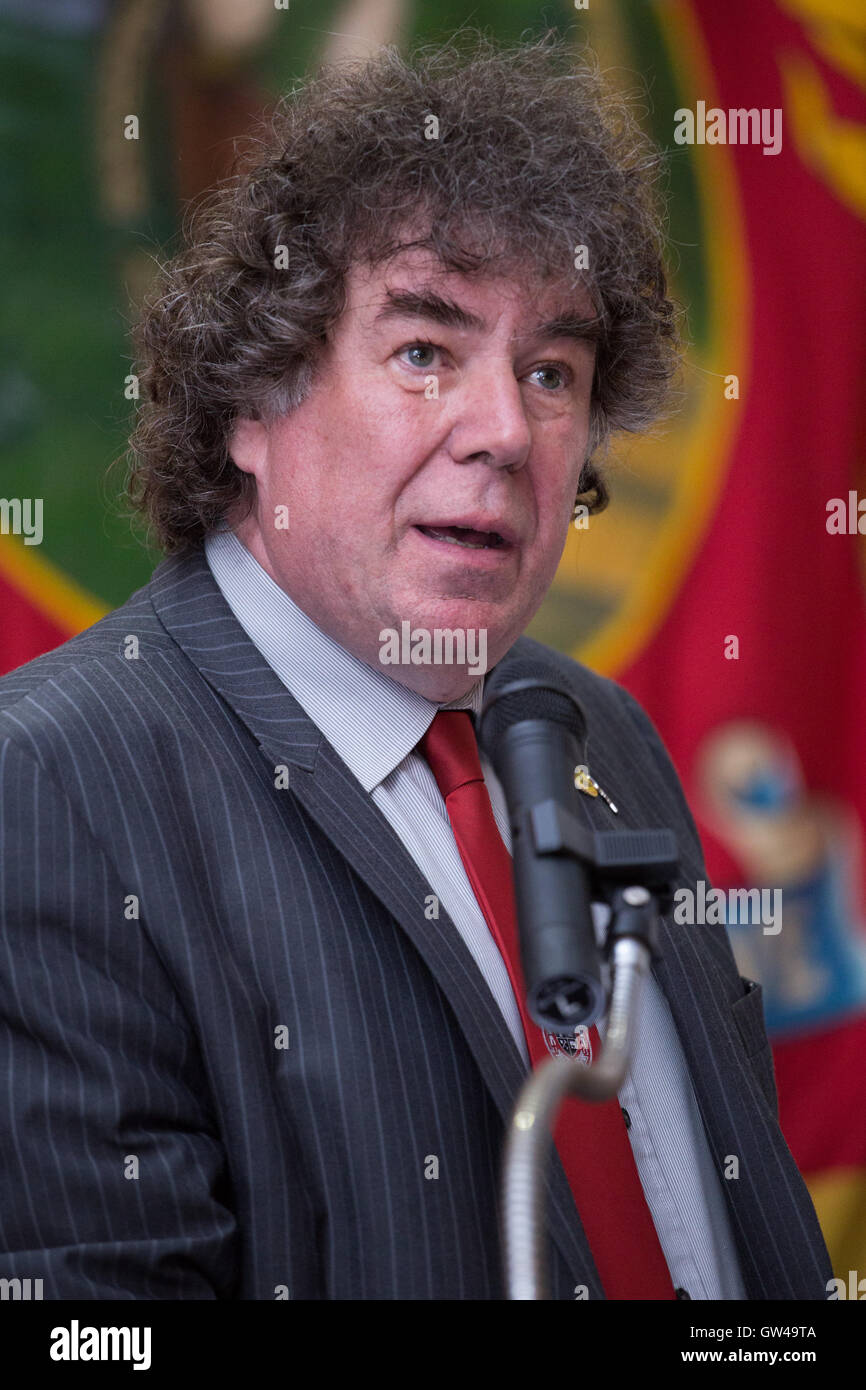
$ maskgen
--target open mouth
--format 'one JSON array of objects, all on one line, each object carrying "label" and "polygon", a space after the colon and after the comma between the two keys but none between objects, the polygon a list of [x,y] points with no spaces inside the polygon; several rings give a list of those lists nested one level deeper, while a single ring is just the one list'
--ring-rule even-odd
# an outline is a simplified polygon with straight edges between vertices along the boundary
[{"label": "open mouth", "polygon": [[459,526],[448,526],[436,527],[420,525],[416,528],[430,538],[465,548],[478,549],[496,549],[504,547],[507,543],[499,533],[494,531],[481,531]]}]

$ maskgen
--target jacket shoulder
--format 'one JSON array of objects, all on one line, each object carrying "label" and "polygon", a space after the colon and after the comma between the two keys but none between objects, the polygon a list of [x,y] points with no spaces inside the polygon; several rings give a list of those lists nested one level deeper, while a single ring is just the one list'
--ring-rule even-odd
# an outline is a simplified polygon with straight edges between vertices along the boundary
[{"label": "jacket shoulder", "polygon": [[632,710],[639,711],[649,723],[649,718],[638,703],[621,684],[611,678],[601,675],[576,660],[549,646],[529,637],[521,637],[508,654],[542,664],[551,664],[556,667],[582,707],[590,725],[601,716],[633,717]]}]

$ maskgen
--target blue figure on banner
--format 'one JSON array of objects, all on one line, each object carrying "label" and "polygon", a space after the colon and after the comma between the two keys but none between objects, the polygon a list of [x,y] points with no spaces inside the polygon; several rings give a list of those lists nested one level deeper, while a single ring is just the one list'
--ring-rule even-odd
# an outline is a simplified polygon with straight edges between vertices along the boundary
[{"label": "blue figure on banner", "polygon": [[[770,893],[751,893],[747,911],[740,910],[729,892],[722,912],[741,973],[762,981],[767,1029],[775,1037],[831,1026],[866,1010],[866,935],[859,897],[862,834],[856,815],[846,805],[807,788],[796,749],[785,735],[758,721],[731,721],[714,730],[704,742],[697,765],[704,820],[740,866],[749,888],[768,889]],[[780,921],[766,921],[760,905],[777,898],[781,897]]]}]

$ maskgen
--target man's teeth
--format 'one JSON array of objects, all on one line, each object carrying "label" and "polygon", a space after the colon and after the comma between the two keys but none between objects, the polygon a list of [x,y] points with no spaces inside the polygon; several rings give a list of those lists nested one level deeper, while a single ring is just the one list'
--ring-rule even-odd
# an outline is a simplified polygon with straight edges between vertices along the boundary
[{"label": "man's teeth", "polygon": [[[498,548],[502,543],[502,539],[498,533],[486,533],[474,532],[465,528],[457,527],[451,527],[446,530],[432,527],[421,527],[423,531],[431,537],[465,548]],[[467,539],[470,535],[478,539]],[[483,534],[487,539],[481,539]]]}]

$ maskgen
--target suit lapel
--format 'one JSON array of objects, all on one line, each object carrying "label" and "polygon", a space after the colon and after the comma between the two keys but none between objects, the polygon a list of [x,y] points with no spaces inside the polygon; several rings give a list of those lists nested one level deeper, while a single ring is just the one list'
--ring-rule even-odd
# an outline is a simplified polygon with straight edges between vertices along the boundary
[{"label": "suit lapel", "polygon": [[[488,987],[456,926],[440,906],[439,919],[426,919],[422,904],[432,890],[383,814],[251,642],[232,613],[212,575],[203,550],[164,560],[154,574],[150,588],[153,605],[163,625],[209,684],[215,689],[247,727],[270,764],[291,766],[289,786],[307,812],[406,933],[447,998],[503,1120],[507,1124],[525,1074],[522,1059]],[[549,1234],[556,1242],[576,1283],[586,1283],[591,1299],[605,1297],[561,1163],[552,1149],[546,1177]]]}]

